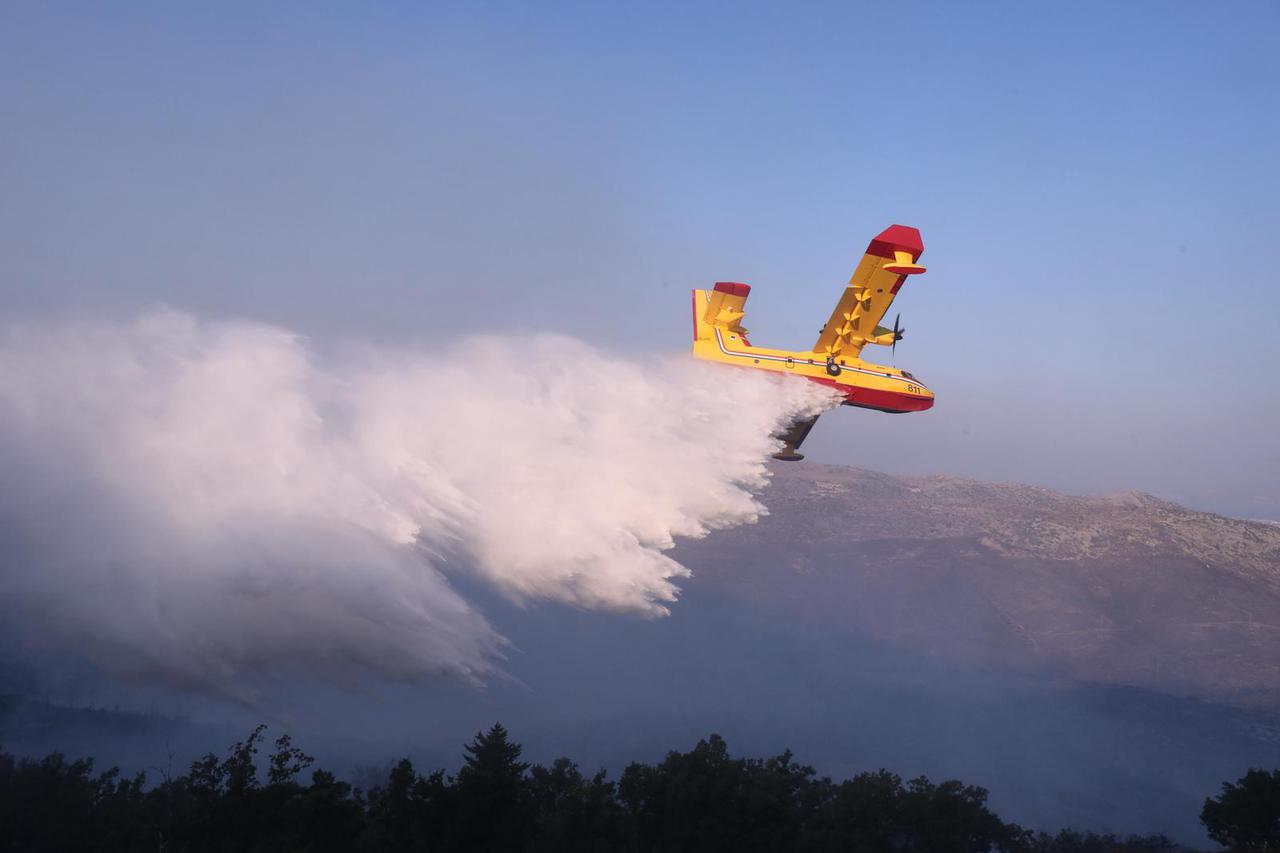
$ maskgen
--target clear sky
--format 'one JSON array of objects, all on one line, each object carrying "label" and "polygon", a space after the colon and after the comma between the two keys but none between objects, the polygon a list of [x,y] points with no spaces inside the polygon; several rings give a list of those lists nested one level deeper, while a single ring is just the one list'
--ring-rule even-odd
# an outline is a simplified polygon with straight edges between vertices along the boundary
[{"label": "clear sky", "polygon": [[909,332],[896,357],[937,391],[933,412],[895,417],[847,409],[824,418],[808,444],[810,458],[887,470],[1027,481],[1075,492],[1143,489],[1205,509],[1280,519],[1280,248],[1280,6],[1273,2],[775,4],[238,4],[7,3],[0,6],[0,313],[9,318],[84,310],[126,315],[158,301],[213,317],[246,316],[287,325],[326,343],[352,339],[403,342],[518,330],[557,330],[640,355],[677,352],[688,345],[687,290],[724,278],[752,283],[747,323],[761,344],[808,346],[869,238],[893,221],[922,229],[929,273],[911,283],[897,303]]}]

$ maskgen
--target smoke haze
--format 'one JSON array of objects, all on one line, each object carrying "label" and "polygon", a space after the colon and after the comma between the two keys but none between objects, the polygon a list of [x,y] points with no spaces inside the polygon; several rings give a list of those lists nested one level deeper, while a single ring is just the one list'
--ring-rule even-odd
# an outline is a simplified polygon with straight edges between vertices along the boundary
[{"label": "smoke haze", "polygon": [[443,673],[478,682],[498,672],[505,640],[449,578],[466,572],[518,604],[536,599],[649,616],[665,615],[687,570],[664,553],[679,538],[753,521],[765,510],[752,493],[765,484],[772,432],[792,418],[832,404],[819,387],[677,360],[627,361],[565,337],[479,338],[438,353],[356,349],[323,358],[287,329],[245,322],[207,322],[173,310],[153,310],[129,322],[67,321],[18,324],[3,330],[0,345],[0,590],[27,633],[79,652],[115,672],[253,701],[255,680],[275,674],[301,674],[347,683],[371,676],[410,681]]}]

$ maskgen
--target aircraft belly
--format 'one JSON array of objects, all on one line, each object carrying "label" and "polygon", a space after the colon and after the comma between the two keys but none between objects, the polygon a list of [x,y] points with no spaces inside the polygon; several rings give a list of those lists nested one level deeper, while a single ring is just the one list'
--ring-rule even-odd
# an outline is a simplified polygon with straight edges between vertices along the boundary
[{"label": "aircraft belly", "polygon": [[932,407],[934,400],[930,397],[868,387],[847,385],[817,377],[806,377],[820,384],[827,385],[844,394],[846,398],[844,405],[859,407],[894,413],[901,413],[926,410]]}]

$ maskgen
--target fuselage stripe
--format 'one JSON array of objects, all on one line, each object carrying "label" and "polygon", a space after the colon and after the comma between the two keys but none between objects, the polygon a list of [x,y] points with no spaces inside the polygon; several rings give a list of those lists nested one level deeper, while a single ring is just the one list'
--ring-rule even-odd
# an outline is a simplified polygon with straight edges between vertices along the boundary
[{"label": "fuselage stripe", "polygon": [[[721,327],[714,326],[718,345],[722,353],[730,357],[749,358],[755,360],[766,360],[785,363],[805,364],[815,366],[825,366],[825,362],[811,359],[791,358],[753,353],[749,353],[728,349],[723,340]],[[889,379],[921,387],[925,387],[917,380],[911,380],[904,377],[888,373],[883,373],[845,365],[840,365],[841,370],[859,373],[866,375]]]}]

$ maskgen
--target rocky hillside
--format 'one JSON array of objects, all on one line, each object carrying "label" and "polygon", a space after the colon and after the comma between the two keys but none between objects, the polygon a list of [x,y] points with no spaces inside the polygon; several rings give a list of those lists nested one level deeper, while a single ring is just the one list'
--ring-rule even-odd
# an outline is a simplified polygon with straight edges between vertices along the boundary
[{"label": "rocky hillside", "polygon": [[781,602],[794,617],[859,632],[901,648],[972,663],[1027,669],[1080,681],[1136,686],[1280,710],[1280,526],[1196,512],[1139,492],[1081,498],[1025,485],[987,483],[951,477],[901,478],[859,469],[806,464],[777,466],[773,483],[762,496],[772,513],[757,525],[718,534],[679,550],[700,579],[727,594]]},{"label": "rocky hillside", "polygon": [[[935,477],[914,479],[804,463],[780,466],[762,497],[772,513],[759,523],[679,543],[673,555],[694,570],[666,619],[643,619],[558,605],[521,606],[477,588],[470,592],[510,643],[503,677],[480,689],[450,682],[337,690],[283,680],[272,704],[289,723],[267,718],[330,766],[357,780],[409,752],[420,769],[457,768],[460,744],[497,719],[518,735],[533,762],[572,754],[586,768],[620,769],[718,731],[740,754],[767,755],[789,748],[822,773],[842,777],[884,766],[907,777],[956,778],[989,788],[996,812],[1031,828],[1055,831],[1067,825],[1116,832],[1164,832],[1197,847],[1209,846],[1197,819],[1203,800],[1250,767],[1280,767],[1280,528],[1197,513],[1140,494],[1080,499],[1036,488]],[[261,719],[250,709],[220,720],[197,701],[165,700],[161,704],[199,722],[5,701],[0,695],[0,745],[38,755],[55,748],[121,765],[127,774],[186,764],[208,749],[222,750]],[[85,691],[81,701],[108,701]]]}]

